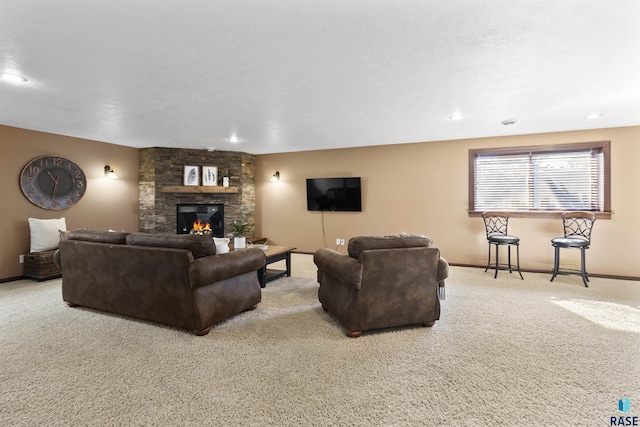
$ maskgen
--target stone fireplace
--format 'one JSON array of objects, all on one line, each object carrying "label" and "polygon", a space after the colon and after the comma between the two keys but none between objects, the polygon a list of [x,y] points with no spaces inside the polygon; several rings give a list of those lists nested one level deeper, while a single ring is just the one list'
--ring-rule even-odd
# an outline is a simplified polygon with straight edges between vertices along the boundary
[{"label": "stone fireplace", "polygon": [[[250,237],[255,223],[255,182],[254,156],[248,153],[186,149],[161,148],[160,147],[139,149],[139,199],[140,221],[139,228],[140,232],[174,234],[178,233],[178,207],[189,205],[201,206],[212,205],[221,205],[223,214],[221,230],[224,237],[232,237],[232,225],[234,220],[246,221],[249,225],[248,237]],[[217,166],[220,176],[225,171],[229,171],[230,187],[214,186],[183,186],[184,165],[195,166]]]}]

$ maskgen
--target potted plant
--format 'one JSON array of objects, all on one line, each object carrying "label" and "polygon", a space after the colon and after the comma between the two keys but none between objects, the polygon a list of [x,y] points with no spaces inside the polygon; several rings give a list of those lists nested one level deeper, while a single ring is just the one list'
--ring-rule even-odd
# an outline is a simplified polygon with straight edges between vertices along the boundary
[{"label": "potted plant", "polygon": [[234,237],[234,249],[240,249],[246,247],[246,238],[244,234],[248,226],[248,222],[233,220],[233,232],[236,237]]}]

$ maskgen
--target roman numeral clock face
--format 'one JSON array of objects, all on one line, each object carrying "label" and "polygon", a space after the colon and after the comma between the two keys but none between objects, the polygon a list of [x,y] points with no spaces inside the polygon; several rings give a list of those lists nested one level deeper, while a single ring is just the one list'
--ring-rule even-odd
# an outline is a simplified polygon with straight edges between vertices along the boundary
[{"label": "roman numeral clock face", "polygon": [[34,204],[45,209],[54,210],[66,209],[78,202],[86,190],[86,179],[84,173],[78,165],[64,157],[52,156],[44,156],[33,159],[25,165],[20,176],[20,186],[23,193],[28,200]]}]

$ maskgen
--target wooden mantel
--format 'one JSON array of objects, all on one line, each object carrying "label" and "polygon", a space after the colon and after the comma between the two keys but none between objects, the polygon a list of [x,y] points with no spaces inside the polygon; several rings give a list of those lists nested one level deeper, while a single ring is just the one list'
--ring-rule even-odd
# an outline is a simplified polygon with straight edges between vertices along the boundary
[{"label": "wooden mantel", "polygon": [[167,193],[238,193],[238,187],[236,186],[231,187],[215,186],[164,186],[160,188],[160,192]]}]

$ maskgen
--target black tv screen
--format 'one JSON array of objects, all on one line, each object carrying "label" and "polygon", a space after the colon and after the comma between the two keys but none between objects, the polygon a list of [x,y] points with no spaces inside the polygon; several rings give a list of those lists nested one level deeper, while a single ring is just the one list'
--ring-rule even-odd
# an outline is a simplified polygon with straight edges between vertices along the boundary
[{"label": "black tv screen", "polygon": [[347,178],[311,178],[307,179],[307,207],[309,211],[352,211],[359,212],[362,210],[361,203],[361,177],[349,177]]}]

